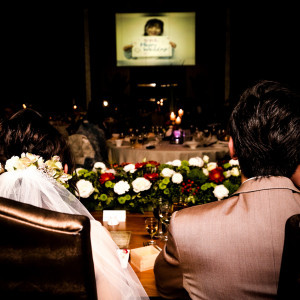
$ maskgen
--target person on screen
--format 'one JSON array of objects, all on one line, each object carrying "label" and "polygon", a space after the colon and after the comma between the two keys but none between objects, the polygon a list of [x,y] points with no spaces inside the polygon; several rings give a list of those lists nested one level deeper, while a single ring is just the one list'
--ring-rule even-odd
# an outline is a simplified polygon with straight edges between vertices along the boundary
[{"label": "person on screen", "polygon": [[[162,36],[164,31],[164,23],[160,19],[152,18],[154,19],[149,19],[146,23],[144,27],[144,36]],[[133,44],[128,44],[130,45],[125,45],[123,48],[125,57],[129,59],[132,58],[132,52]],[[174,53],[174,49],[175,49],[177,45],[173,42],[171,41],[169,42],[172,48],[172,57]]]},{"label": "person on screen", "polygon": [[300,98],[289,89],[277,82],[263,80],[245,90],[229,119],[230,135],[229,148],[232,159],[238,160],[242,174],[242,184],[238,190],[227,199],[183,209],[172,214],[169,229],[167,242],[155,261],[154,270],[158,291],[164,297],[171,299],[276,299],[283,248],[286,220],[291,216],[300,212],[300,191],[293,183],[291,179],[300,163]]}]

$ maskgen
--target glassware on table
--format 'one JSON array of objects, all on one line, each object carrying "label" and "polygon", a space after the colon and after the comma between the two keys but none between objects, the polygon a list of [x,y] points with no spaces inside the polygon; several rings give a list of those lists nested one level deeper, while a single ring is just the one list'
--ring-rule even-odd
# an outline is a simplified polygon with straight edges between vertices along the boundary
[{"label": "glassware on table", "polygon": [[174,201],[173,204],[173,213],[174,211],[178,211],[180,210],[188,207],[188,204],[181,198],[183,197],[178,197],[180,198],[175,201],[173,200]]},{"label": "glassware on table", "polygon": [[136,143],[137,139],[137,138],[135,134],[131,134],[130,137],[130,143],[133,148]]},{"label": "glassware on table", "polygon": [[158,229],[155,235],[153,236],[156,238],[162,238],[164,235],[164,225],[163,225],[161,220],[159,216],[159,212],[160,206],[162,203],[162,199],[159,199],[157,205],[156,203],[153,207],[153,213],[154,217],[158,220]]},{"label": "glassware on table", "polygon": [[163,225],[165,225],[165,231],[164,236],[160,239],[163,241],[167,241],[168,239],[168,229],[170,222],[171,217],[174,208],[172,203],[165,202],[160,205],[159,214],[159,216],[161,220]]},{"label": "glassware on table", "polygon": [[147,241],[146,245],[155,245],[156,243],[154,239],[153,238],[158,229],[158,220],[155,218],[154,217],[150,217],[145,220],[145,227],[151,238],[149,241]]},{"label": "glassware on table", "polygon": [[217,139],[221,141],[226,141],[227,139],[228,134],[227,133],[225,129],[220,128],[217,133]]},{"label": "glassware on table", "polygon": [[139,134],[137,140],[139,144],[143,144],[144,143],[144,139],[143,134]]}]

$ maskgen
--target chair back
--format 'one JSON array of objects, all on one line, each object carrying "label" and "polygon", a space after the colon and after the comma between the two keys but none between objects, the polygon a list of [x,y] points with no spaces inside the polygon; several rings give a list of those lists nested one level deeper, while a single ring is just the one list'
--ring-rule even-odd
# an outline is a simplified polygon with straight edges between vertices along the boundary
[{"label": "chair back", "polygon": [[290,217],[287,221],[285,227],[285,236],[283,252],[278,286],[278,290],[277,294],[279,299],[300,299],[300,214],[297,214]]},{"label": "chair back", "polygon": [[0,197],[0,299],[24,299],[24,296],[29,299],[97,299],[96,285],[90,238],[90,220],[85,216],[66,214],[52,211]]}]

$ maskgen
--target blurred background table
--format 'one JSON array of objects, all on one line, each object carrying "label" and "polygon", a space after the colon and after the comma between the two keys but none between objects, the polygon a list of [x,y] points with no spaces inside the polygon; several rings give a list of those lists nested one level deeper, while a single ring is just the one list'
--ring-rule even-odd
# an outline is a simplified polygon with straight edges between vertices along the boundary
[{"label": "blurred background table", "polygon": [[227,143],[218,141],[218,142],[210,146],[204,147],[197,147],[196,149],[192,149],[182,144],[171,144],[167,141],[163,141],[153,149],[147,149],[146,146],[148,145],[142,145],[138,148],[134,148],[128,144],[123,145],[117,148],[114,143],[108,142],[108,149],[109,161],[113,163],[118,163],[118,164],[126,162],[130,163],[134,163],[143,161],[143,159],[156,161],[160,163],[165,163],[176,159],[183,160],[187,160],[190,158],[200,156],[198,157],[203,157],[205,155],[209,156],[210,161],[216,161],[221,159],[228,154],[228,147]]},{"label": "blurred background table", "polygon": [[[108,226],[107,222],[103,222],[103,213],[100,211],[91,212],[96,220],[100,221],[109,231],[113,230],[122,231],[131,231],[131,236],[129,245],[129,249],[133,249],[143,247],[143,243],[149,240],[149,235],[145,228],[145,219],[148,217],[153,217],[153,212],[145,212],[144,214],[134,213],[127,213],[126,222],[121,222],[116,226]],[[132,265],[133,270],[135,271],[146,292],[151,299],[159,299],[159,295],[157,291],[155,283],[155,279],[153,269],[141,272],[139,271]],[[165,243],[157,239],[156,240],[157,245],[162,249]]]}]

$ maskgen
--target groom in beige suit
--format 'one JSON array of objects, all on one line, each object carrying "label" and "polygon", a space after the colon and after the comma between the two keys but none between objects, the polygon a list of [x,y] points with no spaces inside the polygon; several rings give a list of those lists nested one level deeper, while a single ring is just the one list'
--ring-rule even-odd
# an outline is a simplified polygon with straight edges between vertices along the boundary
[{"label": "groom in beige suit", "polygon": [[275,82],[261,81],[243,93],[230,118],[230,130],[231,138],[229,144],[231,156],[239,161],[242,173],[242,184],[238,191],[228,199],[184,209],[173,214],[169,229],[169,238],[163,250],[157,258],[154,269],[158,291],[166,299],[201,299],[216,300],[275,299],[276,297],[283,247],[285,222],[290,216],[300,213],[300,191],[290,179],[300,163],[300,105],[299,98],[286,88]]}]

